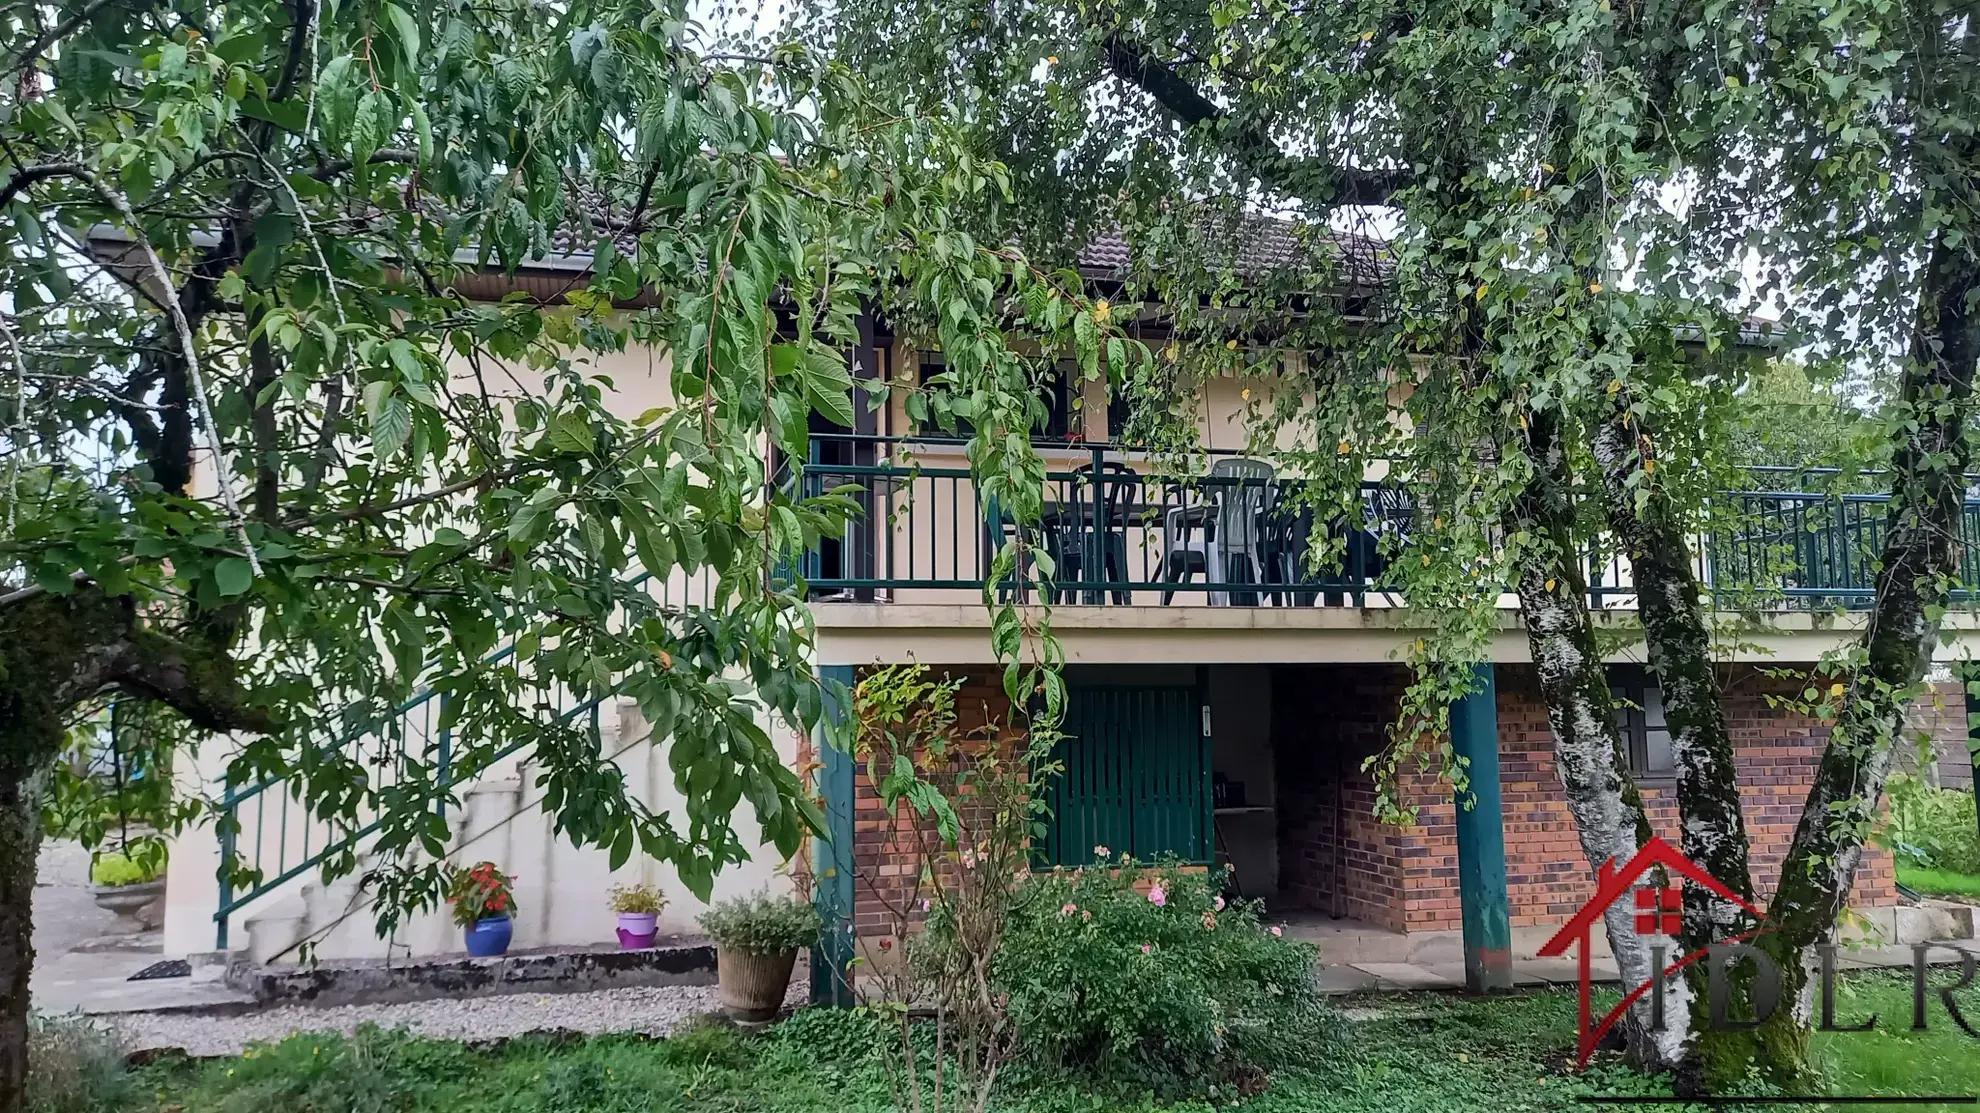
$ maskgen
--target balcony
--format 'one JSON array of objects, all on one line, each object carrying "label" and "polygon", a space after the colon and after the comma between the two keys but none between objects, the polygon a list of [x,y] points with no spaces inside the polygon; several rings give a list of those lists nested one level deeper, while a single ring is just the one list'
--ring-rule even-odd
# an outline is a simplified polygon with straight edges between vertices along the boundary
[{"label": "balcony", "polygon": [[[1387,569],[1408,547],[1416,523],[1406,493],[1395,486],[1365,483],[1358,513],[1337,516],[1316,533],[1313,510],[1290,496],[1298,485],[1261,460],[1212,452],[1203,475],[1179,477],[1156,473],[1145,454],[1097,444],[1040,446],[1049,463],[1041,542],[1053,571],[1039,592],[1053,604],[1110,607],[1192,606],[1397,608],[1408,605]],[[813,436],[802,483],[807,496],[847,486],[865,514],[810,553],[801,571],[816,602],[957,603],[979,600],[995,554],[1014,527],[993,501],[978,499],[960,441],[823,434]],[[1713,515],[1720,525],[1694,545],[1700,579],[1723,609],[1828,610],[1868,606],[1885,523],[1887,496],[1757,489],[1781,481],[1781,469],[1759,469],[1754,490],[1726,491]],[[1593,552],[1587,560],[1590,606],[1634,610],[1635,597],[1626,560]],[[1322,536],[1335,559],[1318,571],[1308,569],[1308,545]],[[1980,540],[1980,501],[1967,502],[1962,540]],[[1959,596],[1973,599],[1980,572],[1966,560]]]}]

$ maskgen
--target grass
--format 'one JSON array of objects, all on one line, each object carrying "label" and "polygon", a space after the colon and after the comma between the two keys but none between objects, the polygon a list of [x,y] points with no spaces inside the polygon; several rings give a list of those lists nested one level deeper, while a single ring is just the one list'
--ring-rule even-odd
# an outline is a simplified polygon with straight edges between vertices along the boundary
[{"label": "grass", "polygon": [[1896,868],[1897,882],[1921,893],[1980,898],[1980,874],[1972,874],[1943,869],[1900,864]]},{"label": "grass", "polygon": [[[892,1109],[884,1076],[870,1052],[871,1032],[848,1013],[818,1011],[754,1037],[711,1025],[659,1043],[615,1036],[572,1042],[520,1040],[491,1051],[372,1030],[351,1038],[306,1033],[232,1059],[154,1064],[136,1074],[145,1100],[121,1108],[182,1113],[418,1113],[460,1110],[491,1113],[877,1113]],[[1575,1003],[1571,992],[1545,991],[1483,1001],[1433,993],[1357,998],[1342,1003],[1358,1017],[1349,1048],[1276,1075],[1264,1092],[1218,1108],[1241,1113],[1528,1113],[1599,1109],[1577,1100],[1589,1095],[1668,1095],[1667,1085],[1609,1061],[1571,1072]],[[1962,1032],[1934,997],[1927,1032],[1912,1033],[1908,976],[1900,971],[1844,978],[1837,997],[1838,1021],[1847,1024],[1878,1013],[1879,1027],[1871,1033],[1817,1033],[1815,1052],[1832,1094],[1980,1094],[1980,1041]],[[1013,1070],[997,1107],[1006,1113],[1147,1113],[1162,1106],[1147,1094],[1098,1090]],[[1967,990],[1968,1019],[1980,1020],[1980,992]],[[1183,1105],[1184,1113],[1207,1113],[1208,1105]]]},{"label": "grass", "polygon": [[[1980,1040],[1961,1030],[1936,988],[1957,983],[1956,971],[1935,971],[1927,1009],[1927,1031],[1911,1031],[1913,996],[1908,972],[1882,972],[1838,980],[1837,1025],[1859,1024],[1873,1015],[1878,1019],[1874,1033],[1816,1033],[1816,1051],[1830,1081],[1830,1093],[1853,1094],[1980,1095]],[[1971,988],[1955,995],[1968,1021],[1980,1029],[1980,1002]],[[1923,1110],[1942,1106],[1909,1105],[1882,1108]]]}]

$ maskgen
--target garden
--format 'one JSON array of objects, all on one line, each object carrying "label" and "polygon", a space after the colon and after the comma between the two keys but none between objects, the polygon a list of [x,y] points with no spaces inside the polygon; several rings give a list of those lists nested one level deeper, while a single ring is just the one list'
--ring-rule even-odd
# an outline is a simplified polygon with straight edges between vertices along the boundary
[{"label": "garden", "polygon": [[[924,1091],[919,1106],[896,1104],[900,1079],[889,1067],[893,1019],[872,1009],[807,1009],[755,1034],[712,1020],[667,1039],[531,1037],[482,1048],[368,1028],[350,1036],[307,1032],[230,1058],[196,1061],[168,1056],[128,1070],[112,1036],[76,1022],[43,1022],[31,1109],[39,1113],[261,1113],[417,1113],[471,1109],[489,1113],[750,1113],[754,1111],[855,1113],[956,1107]],[[1027,1054],[1009,1066],[993,1107],[1018,1113],[1227,1109],[1273,1113],[1319,1110],[1347,1113],[1436,1113],[1487,1108],[1503,1112],[1580,1109],[1586,1097],[1666,1094],[1665,1084],[1603,1058],[1581,1073],[1570,1070],[1575,1004],[1570,992],[1539,991],[1491,1000],[1422,993],[1340,999],[1325,1010],[1330,1021],[1320,1039],[1306,1047],[1285,1047],[1286,1057],[1244,1092],[1166,1096],[1146,1077]],[[1935,1006],[1927,1032],[1910,1032],[1907,976],[1872,973],[1842,980],[1838,1005],[1842,1019],[1883,1018],[1874,1033],[1817,1033],[1817,1057],[1829,1093],[1970,1095],[1980,1090],[1980,1061],[1973,1041]]]},{"label": "garden", "polygon": [[1916,893],[1973,903],[1980,902],[1980,822],[1976,822],[1975,796],[1967,790],[1935,788],[1914,774],[1894,775],[1889,786],[1891,824],[1887,833],[1895,855],[1898,882]]}]

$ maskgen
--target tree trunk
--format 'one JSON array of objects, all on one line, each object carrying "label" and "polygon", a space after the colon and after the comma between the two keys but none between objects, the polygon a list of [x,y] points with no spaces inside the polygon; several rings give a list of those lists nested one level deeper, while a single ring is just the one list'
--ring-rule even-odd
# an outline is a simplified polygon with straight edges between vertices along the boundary
[{"label": "tree trunk", "polygon": [[[1672,746],[1682,854],[1751,904],[1753,892],[1734,754],[1723,711],[1704,607],[1682,516],[1648,467],[1656,458],[1650,435],[1629,410],[1627,392],[1620,392],[1611,418],[1596,430],[1592,447],[1603,476],[1606,519],[1630,561],[1650,670],[1657,682]],[[1691,995],[1693,1040],[1687,1052],[1686,1074],[1707,1089],[1745,1076],[1751,1053],[1745,1033],[1712,1031],[1707,1024],[1706,966],[1695,962],[1684,971]],[[1698,885],[1684,885],[1681,927],[1676,954],[1688,954],[1751,929],[1750,917],[1737,905]],[[1745,1015],[1746,978],[1734,978],[1732,1015]]]},{"label": "tree trunk", "polygon": [[[1970,415],[1976,355],[1980,355],[1980,325],[1968,303],[1980,288],[1980,264],[1962,247],[1946,245],[1943,237],[1934,244],[1928,263],[1899,396],[1905,417],[1897,432],[1893,485],[1874,603],[1857,649],[1838,724],[1822,757],[1766,916],[1771,933],[1760,941],[1781,967],[1783,1002],[1800,1002],[1809,984],[1807,948],[1828,936],[1850,893],[1858,863],[1903,731],[1906,710],[1927,670],[1959,559],[1959,541],[1969,455],[1964,426]],[[1786,1052],[1806,1053],[1807,1010],[1785,1007],[1753,1034],[1763,1068],[1789,1084],[1801,1082],[1800,1061],[1782,1062]]]},{"label": "tree trunk", "polygon": [[271,731],[276,722],[246,699],[236,680],[234,663],[223,646],[203,640],[179,640],[147,624],[166,613],[142,613],[131,596],[111,597],[94,584],[82,583],[66,595],[36,594],[0,608],[0,1113],[20,1113],[27,1061],[27,1021],[32,960],[32,899],[41,834],[40,815],[46,772],[58,755],[74,710],[108,688],[165,703],[202,729]]},{"label": "tree trunk", "polygon": [[16,776],[10,770],[0,785],[0,1110],[10,1113],[23,1107],[27,1064],[28,1016],[33,955],[31,917],[38,853],[42,839],[41,798],[46,779],[39,775]]},{"label": "tree trunk", "polygon": [[[1623,755],[1606,671],[1596,641],[1573,529],[1575,516],[1568,461],[1557,414],[1532,412],[1524,448],[1532,467],[1531,477],[1515,503],[1513,530],[1532,538],[1535,551],[1520,561],[1518,593],[1530,648],[1554,734],[1556,764],[1591,874],[1608,861],[1626,862],[1650,835],[1649,825]],[[1677,1063],[1685,1033],[1683,1004],[1671,999],[1664,1032],[1650,1029],[1650,996],[1644,995],[1620,1025],[1629,1057],[1649,1069],[1665,1069]],[[1623,984],[1634,987],[1652,976],[1647,941],[1634,933],[1633,908],[1619,901],[1604,913],[1603,922]]]}]

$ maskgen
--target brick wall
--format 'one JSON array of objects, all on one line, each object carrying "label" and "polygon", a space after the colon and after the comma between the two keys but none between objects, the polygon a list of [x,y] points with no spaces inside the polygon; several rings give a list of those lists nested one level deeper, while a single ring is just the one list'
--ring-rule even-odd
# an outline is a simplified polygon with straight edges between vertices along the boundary
[{"label": "brick wall", "polygon": [[1379,749],[1396,702],[1386,670],[1343,666],[1287,670],[1294,682],[1273,682],[1274,749],[1277,791],[1276,806],[1280,852],[1280,893],[1287,902],[1398,930],[1404,927],[1399,896],[1403,865],[1403,831],[1376,821],[1373,778],[1360,770],[1362,760]]},{"label": "brick wall", "polygon": [[1964,685],[1956,680],[1947,680],[1936,684],[1913,704],[1907,722],[1911,729],[1898,753],[1900,766],[1908,769],[1916,766],[1915,733],[1922,731],[1931,737],[1936,760],[1927,773],[1941,788],[1970,790],[1972,786],[1972,767],[1968,749]]},{"label": "brick wall", "polygon": [[[1289,666],[1272,686],[1281,898],[1286,902],[1398,930],[1452,930],[1460,925],[1453,803],[1447,785],[1426,771],[1403,778],[1404,798],[1418,807],[1419,823],[1408,827],[1383,826],[1374,819],[1374,785],[1360,763],[1381,746],[1407,676],[1399,666]],[[1501,785],[1510,905],[1514,927],[1554,925],[1569,917],[1593,889],[1555,769],[1550,728],[1531,667],[1512,665],[1498,668]],[[1726,707],[1745,807],[1754,879],[1763,901],[1772,888],[1827,732],[1820,724],[1767,705],[1767,695],[1791,692],[1795,686],[1742,666],[1726,673]],[[911,816],[887,814],[861,768],[855,773],[855,923],[860,936],[889,935],[902,914],[917,920],[912,904],[919,862]],[[958,702],[965,731],[1007,718],[1000,679],[990,670],[954,669],[966,681]],[[1894,874],[1888,853],[1872,847],[1865,854],[1852,901],[1861,907],[1894,902]],[[1941,699],[1958,711],[1922,706],[1914,721],[1964,751],[1964,713],[1955,684]],[[1655,830],[1678,846],[1677,808],[1669,785],[1642,785]]]},{"label": "brick wall", "polygon": [[[918,820],[904,801],[890,815],[862,763],[854,768],[854,922],[856,936],[885,936],[895,934],[903,923],[916,924],[922,917],[918,899],[923,893],[919,881],[925,860],[941,867],[932,821]],[[946,675],[965,681],[956,698],[958,737],[987,741],[992,724],[999,728],[994,734],[995,744],[1008,746],[1013,738],[1000,729],[1007,722],[1009,705],[999,675],[991,669],[932,668],[935,677]],[[966,822],[972,818],[964,808]]]},{"label": "brick wall", "polygon": [[[1551,735],[1532,669],[1502,665],[1498,671],[1502,797],[1504,806],[1509,898],[1513,927],[1550,925],[1560,922],[1594,891],[1554,768]],[[1792,693],[1795,683],[1768,678],[1752,668],[1738,667],[1723,675],[1725,705],[1741,788],[1753,881],[1764,905],[1790,841],[1827,732],[1818,722],[1768,705],[1766,696]],[[1425,777],[1410,786],[1422,806],[1423,826],[1408,836],[1423,847],[1405,866],[1403,921],[1409,930],[1458,928],[1460,920],[1456,899],[1454,805]],[[1872,847],[1864,853],[1851,902],[1858,906],[1887,905],[1895,901],[1893,866],[1888,852]],[[1640,785],[1654,830],[1675,845],[1680,845],[1677,805],[1669,782]]]}]

